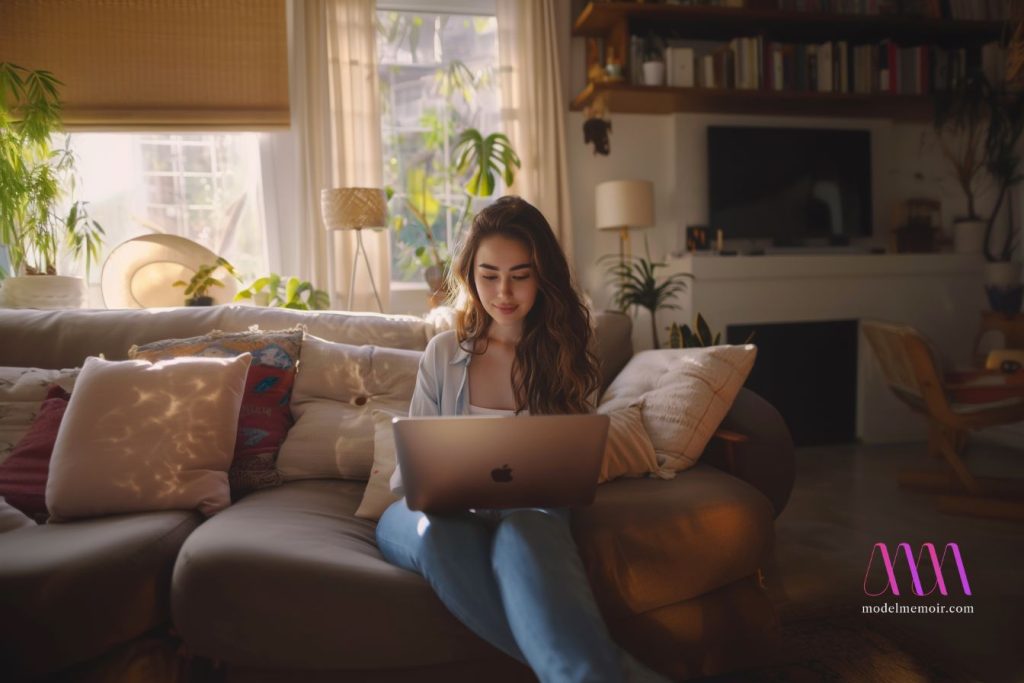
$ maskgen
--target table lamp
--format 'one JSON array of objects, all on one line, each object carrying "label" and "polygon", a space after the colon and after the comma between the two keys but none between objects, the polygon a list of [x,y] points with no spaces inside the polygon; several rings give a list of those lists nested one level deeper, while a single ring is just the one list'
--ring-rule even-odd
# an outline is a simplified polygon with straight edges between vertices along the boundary
[{"label": "table lamp", "polygon": [[362,253],[379,309],[383,313],[383,307],[376,286],[368,256],[362,241],[361,233],[363,229],[379,229],[387,227],[387,202],[384,190],[376,188],[351,187],[326,189],[321,190],[321,210],[325,228],[330,231],[341,230],[356,230],[356,248],[353,258],[348,296],[347,310],[352,311],[355,280],[359,254]]},{"label": "table lamp", "polygon": [[596,190],[596,225],[599,230],[618,230],[620,238],[620,262],[623,263],[631,257],[629,230],[648,227],[654,225],[654,194],[652,182],[639,180],[613,180],[598,184]]}]

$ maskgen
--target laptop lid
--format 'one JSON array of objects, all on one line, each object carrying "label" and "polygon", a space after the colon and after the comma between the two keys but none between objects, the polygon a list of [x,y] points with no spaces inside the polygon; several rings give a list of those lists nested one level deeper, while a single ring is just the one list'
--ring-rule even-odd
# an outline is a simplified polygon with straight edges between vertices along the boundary
[{"label": "laptop lid", "polygon": [[447,512],[476,508],[563,507],[589,505],[594,498],[610,421],[607,415],[586,414],[509,417],[474,416],[397,418],[393,420],[397,460],[401,470],[407,503],[411,509],[429,512]]}]

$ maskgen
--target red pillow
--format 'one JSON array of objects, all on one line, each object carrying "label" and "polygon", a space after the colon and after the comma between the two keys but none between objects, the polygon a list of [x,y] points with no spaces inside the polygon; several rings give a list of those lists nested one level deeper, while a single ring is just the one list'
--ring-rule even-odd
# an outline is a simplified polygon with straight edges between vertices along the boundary
[{"label": "red pillow", "polygon": [[27,433],[16,445],[9,456],[0,466],[0,493],[10,505],[31,516],[46,517],[48,513],[45,502],[45,493],[50,461],[59,427],[71,395],[58,385],[52,385]]}]

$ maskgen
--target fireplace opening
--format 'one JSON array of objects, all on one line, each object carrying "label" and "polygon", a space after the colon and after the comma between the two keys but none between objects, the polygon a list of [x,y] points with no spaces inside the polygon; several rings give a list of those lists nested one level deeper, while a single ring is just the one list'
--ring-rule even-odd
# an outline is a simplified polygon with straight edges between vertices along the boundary
[{"label": "fireplace opening", "polygon": [[728,344],[741,344],[754,332],[752,343],[758,347],[758,356],[745,386],[769,401],[785,419],[797,446],[850,443],[856,440],[857,342],[858,320],[729,325],[725,330]]}]

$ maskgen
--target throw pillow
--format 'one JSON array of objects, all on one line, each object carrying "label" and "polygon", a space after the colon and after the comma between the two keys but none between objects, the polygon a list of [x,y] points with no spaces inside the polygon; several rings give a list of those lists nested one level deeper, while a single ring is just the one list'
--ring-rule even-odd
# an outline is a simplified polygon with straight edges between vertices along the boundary
[{"label": "throw pillow", "polygon": [[231,504],[227,473],[232,461],[239,413],[251,358],[250,353],[230,358],[180,358],[154,363],[141,360],[113,362],[91,357],[86,360],[61,424],[54,447],[46,489],[46,503],[53,520],[145,511],[195,508],[209,516]]},{"label": "throw pillow", "polygon": [[35,526],[36,524],[33,520],[16,508],[8,504],[2,496],[0,496],[0,533],[14,530],[29,526]]},{"label": "throw pillow", "polygon": [[244,398],[237,425],[238,429],[234,458],[229,474],[232,492],[237,497],[253,490],[277,486],[282,480],[275,463],[279,449],[293,423],[289,405],[302,343],[302,330],[262,331],[256,330],[234,333],[216,331],[200,337],[164,340],[130,348],[129,358],[156,361],[184,356],[231,357],[250,352],[253,360],[247,380]]},{"label": "throw pillow", "polygon": [[373,463],[374,441],[373,409],[378,409],[397,414],[407,414],[422,352],[369,345],[357,346],[329,341],[307,334],[304,339],[301,360],[291,404],[296,421],[281,447],[276,466],[285,480],[316,478],[335,478],[367,480]]},{"label": "throw pillow", "polygon": [[753,366],[757,352],[756,345],[745,345],[682,349],[649,350],[636,354],[611,383],[601,402],[602,413],[636,404],[641,404],[644,426],[655,448],[659,467],[679,472],[693,466],[730,408]]},{"label": "throw pillow", "polygon": [[672,478],[675,472],[662,470],[659,465],[653,444],[644,427],[641,408],[638,404],[613,410],[598,409],[598,412],[608,414],[610,419],[609,431],[599,477],[598,483],[604,483],[620,477],[638,477],[653,473],[664,478]]},{"label": "throw pillow", "polygon": [[384,411],[374,410],[372,416],[374,427],[373,462],[371,473],[360,505],[354,515],[366,519],[377,520],[391,504],[401,498],[391,492],[389,482],[397,463],[392,423],[393,414]]},{"label": "throw pillow", "polygon": [[52,385],[27,433],[16,445],[9,456],[0,466],[0,495],[4,496],[10,505],[35,518],[47,516],[45,492],[51,458],[58,431],[70,398],[69,394],[59,385]]},{"label": "throw pillow", "polygon": [[79,372],[78,368],[60,370],[18,367],[0,367],[0,463],[4,462],[14,447],[27,433],[41,406],[51,386],[57,383],[69,393]]}]

